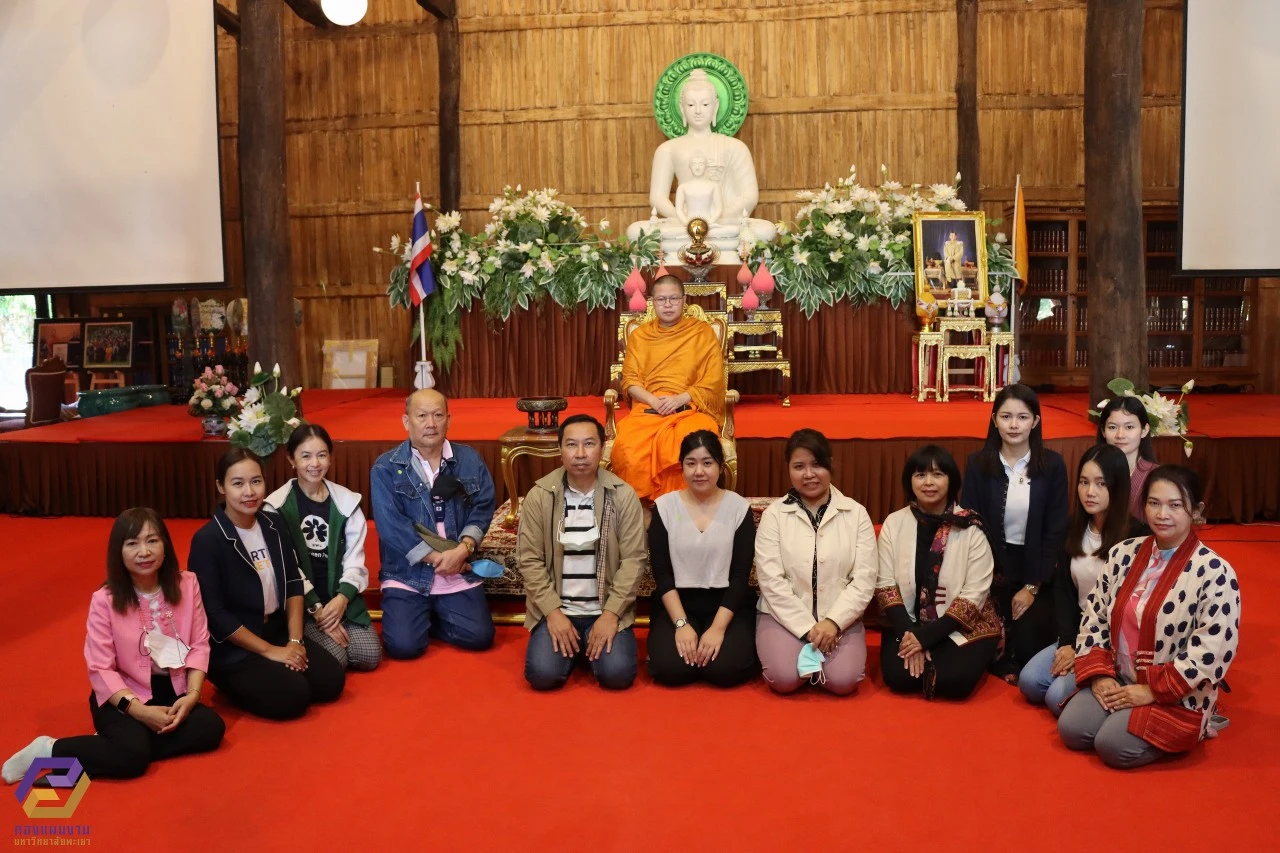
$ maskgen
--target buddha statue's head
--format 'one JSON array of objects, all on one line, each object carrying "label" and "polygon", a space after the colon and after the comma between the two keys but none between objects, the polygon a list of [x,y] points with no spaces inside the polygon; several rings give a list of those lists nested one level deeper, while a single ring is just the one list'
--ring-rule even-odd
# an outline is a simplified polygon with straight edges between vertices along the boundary
[{"label": "buddha statue's head", "polygon": [[720,103],[715,87],[702,69],[695,69],[681,89],[680,98],[680,109],[684,124],[689,130],[702,131],[716,126]]},{"label": "buddha statue's head", "polygon": [[690,159],[689,166],[691,174],[695,177],[701,177],[706,173],[707,161],[704,156],[698,155]]}]

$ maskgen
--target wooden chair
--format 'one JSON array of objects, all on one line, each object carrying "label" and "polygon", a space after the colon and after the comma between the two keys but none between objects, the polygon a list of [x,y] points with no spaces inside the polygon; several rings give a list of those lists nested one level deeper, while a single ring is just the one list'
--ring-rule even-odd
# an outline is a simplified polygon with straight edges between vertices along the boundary
[{"label": "wooden chair", "polygon": [[67,367],[59,358],[50,358],[38,366],[27,370],[25,376],[25,382],[28,398],[28,404],[24,419],[24,428],[57,423],[61,421]]},{"label": "wooden chair", "polygon": [[91,375],[90,390],[94,390],[113,387],[117,388],[121,388],[125,387],[125,374],[121,371],[117,370],[115,371],[91,371]]},{"label": "wooden chair", "polygon": [[[725,459],[725,489],[735,490],[738,474],[738,461],[735,436],[734,407],[741,397],[738,390],[726,389],[724,416],[719,425],[720,441]],[[685,305],[684,314],[710,324],[721,346],[721,355],[725,362],[727,379],[728,349],[730,342],[727,315],[723,312],[708,312],[696,305]],[[615,411],[619,404],[620,394],[625,397],[625,389],[609,388],[604,395],[606,441],[601,464],[608,469],[617,430]],[[624,317],[619,326],[618,337],[623,355],[632,333],[643,324],[654,318],[654,310],[651,304],[644,314]],[[620,369],[612,379],[619,379]]]}]

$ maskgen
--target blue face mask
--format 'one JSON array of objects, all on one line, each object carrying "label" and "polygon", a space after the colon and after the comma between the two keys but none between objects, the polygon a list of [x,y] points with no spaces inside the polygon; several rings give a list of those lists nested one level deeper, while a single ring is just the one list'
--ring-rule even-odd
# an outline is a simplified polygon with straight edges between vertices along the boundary
[{"label": "blue face mask", "polygon": [[483,578],[498,578],[503,576],[504,572],[504,567],[500,564],[494,561],[487,559],[478,559],[473,561],[469,565],[470,571]]},{"label": "blue face mask", "polygon": [[808,677],[821,672],[825,657],[821,652],[810,643],[806,643],[802,648],[798,656],[798,674],[802,677]]}]

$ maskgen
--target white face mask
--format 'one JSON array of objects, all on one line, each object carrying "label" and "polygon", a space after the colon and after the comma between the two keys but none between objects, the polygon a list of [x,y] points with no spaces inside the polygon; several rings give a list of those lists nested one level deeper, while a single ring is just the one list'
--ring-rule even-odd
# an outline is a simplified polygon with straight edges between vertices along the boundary
[{"label": "white face mask", "polygon": [[189,648],[176,639],[153,629],[146,633],[146,644],[152,659],[159,667],[166,669],[184,668]]}]

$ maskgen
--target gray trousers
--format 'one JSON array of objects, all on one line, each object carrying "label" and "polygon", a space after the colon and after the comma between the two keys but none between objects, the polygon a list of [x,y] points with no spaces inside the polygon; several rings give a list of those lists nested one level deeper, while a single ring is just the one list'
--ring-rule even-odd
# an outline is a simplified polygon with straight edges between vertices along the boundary
[{"label": "gray trousers", "polygon": [[1136,768],[1150,763],[1169,754],[1139,737],[1129,733],[1127,729],[1132,709],[1109,712],[1102,707],[1087,684],[1069,701],[1058,720],[1058,731],[1065,745],[1072,750],[1095,750],[1107,766],[1120,769]]},{"label": "gray trousers", "polygon": [[362,626],[345,619],[341,623],[347,631],[349,639],[349,646],[344,648],[318,627],[313,617],[308,613],[305,618],[304,635],[307,639],[321,646],[341,664],[344,670],[369,671],[376,669],[380,662],[382,649],[380,640],[374,628]]}]

